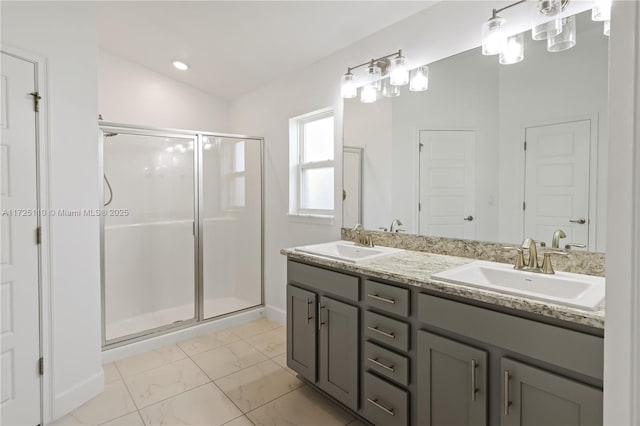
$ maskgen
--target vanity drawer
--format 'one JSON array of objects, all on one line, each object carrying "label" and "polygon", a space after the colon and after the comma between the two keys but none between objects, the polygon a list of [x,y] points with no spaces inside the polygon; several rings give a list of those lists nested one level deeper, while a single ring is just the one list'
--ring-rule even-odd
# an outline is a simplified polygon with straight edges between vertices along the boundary
[{"label": "vanity drawer", "polygon": [[364,280],[364,292],[363,297],[367,305],[374,308],[405,317],[409,317],[410,295],[410,290],[369,280]]},{"label": "vanity drawer", "polygon": [[603,338],[580,332],[520,317],[425,294],[418,294],[419,320],[426,324],[464,336],[468,336],[483,342],[514,352],[601,380],[603,376]]},{"label": "vanity drawer", "polygon": [[352,276],[308,265],[292,261],[287,261],[287,276],[289,283],[295,282],[296,283],[313,287],[355,302],[359,301],[359,278]]},{"label": "vanity drawer", "polygon": [[364,352],[365,358],[364,364],[366,368],[374,371],[381,375],[407,387],[409,383],[409,358],[403,356],[370,342],[365,342]]},{"label": "vanity drawer", "polygon": [[408,351],[409,347],[410,331],[409,324],[369,311],[364,311],[364,334],[366,338],[386,344],[402,351]]},{"label": "vanity drawer", "polygon": [[370,373],[365,373],[364,382],[363,403],[363,410],[365,417],[372,421],[375,425],[394,426],[406,426],[408,423],[408,392],[389,383],[381,379]]}]

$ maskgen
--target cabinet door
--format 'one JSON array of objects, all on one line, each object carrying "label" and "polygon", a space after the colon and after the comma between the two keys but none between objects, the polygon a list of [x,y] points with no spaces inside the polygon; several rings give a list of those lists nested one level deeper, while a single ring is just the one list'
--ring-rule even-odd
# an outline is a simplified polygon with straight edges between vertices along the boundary
[{"label": "cabinet door", "polygon": [[417,384],[418,424],[428,426],[487,425],[487,383],[488,359],[487,352],[423,331],[418,331],[418,377]]},{"label": "cabinet door", "polygon": [[317,298],[315,293],[291,285],[287,285],[287,365],[309,381],[316,382],[317,378],[317,336],[316,303]]},{"label": "cabinet door", "polygon": [[535,425],[556,426],[580,426],[603,425],[603,406],[602,391],[579,382],[505,358],[501,362],[501,375],[502,385],[501,400],[502,406],[501,425],[506,426]]},{"label": "cabinet door", "polygon": [[320,323],[320,370],[319,385],[325,391],[353,410],[357,410],[358,406],[358,308],[323,296],[320,299],[319,319]]}]

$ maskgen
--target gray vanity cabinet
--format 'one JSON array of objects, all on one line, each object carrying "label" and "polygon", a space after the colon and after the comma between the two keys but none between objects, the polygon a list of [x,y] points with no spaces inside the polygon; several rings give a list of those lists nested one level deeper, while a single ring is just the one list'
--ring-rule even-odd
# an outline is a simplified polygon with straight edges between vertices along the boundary
[{"label": "gray vanity cabinet", "polygon": [[417,392],[418,424],[425,426],[478,426],[487,424],[488,386],[487,388],[488,357],[487,352],[425,331],[418,331],[418,349]]},{"label": "gray vanity cabinet", "polygon": [[319,352],[320,360],[320,369],[319,386],[326,392],[352,409],[357,410],[358,406],[358,324],[359,308],[321,295],[320,300],[319,320],[320,338]]},{"label": "gray vanity cabinet", "polygon": [[317,376],[317,349],[316,294],[289,284],[287,287],[287,362],[288,366],[296,371],[303,377],[312,382],[316,382]]},{"label": "gray vanity cabinet", "polygon": [[550,426],[591,426],[602,425],[603,418],[602,391],[582,383],[506,358],[501,358],[502,392],[501,397],[502,405],[501,426],[541,425]]}]

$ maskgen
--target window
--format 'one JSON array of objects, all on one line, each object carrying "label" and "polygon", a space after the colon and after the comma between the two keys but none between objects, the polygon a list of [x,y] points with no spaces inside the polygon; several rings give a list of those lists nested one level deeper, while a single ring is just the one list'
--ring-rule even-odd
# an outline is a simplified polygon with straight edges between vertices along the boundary
[{"label": "window", "polygon": [[326,109],[290,119],[290,214],[301,215],[334,216],[334,120],[333,111]]}]

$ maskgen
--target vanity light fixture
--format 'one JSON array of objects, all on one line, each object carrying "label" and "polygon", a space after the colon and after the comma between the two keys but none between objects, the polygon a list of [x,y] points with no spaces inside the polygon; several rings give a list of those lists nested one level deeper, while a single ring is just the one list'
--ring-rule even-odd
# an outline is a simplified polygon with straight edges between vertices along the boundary
[{"label": "vanity light fixture", "polygon": [[421,66],[411,71],[411,79],[409,87],[410,91],[424,91],[428,89],[428,70],[429,72],[428,66],[424,65],[426,66]]},{"label": "vanity light fixture", "polygon": [[524,60],[524,33],[520,33],[515,35],[508,38],[506,47],[499,55],[499,63],[504,65],[518,63]]},{"label": "vanity light fixture", "polygon": [[406,59],[402,54],[402,49],[396,52],[374,59],[352,67],[348,67],[346,73],[342,76],[341,85],[341,95],[343,99],[355,98],[357,94],[356,78],[352,71],[366,66],[368,71],[366,79],[367,83],[363,85],[360,91],[360,100],[364,103],[373,103],[378,99],[380,93],[385,97],[395,97],[400,95],[400,87],[409,84],[410,91],[418,91],[427,90],[428,84],[428,66],[422,66],[413,70],[409,70]]},{"label": "vanity light fixture", "polygon": [[189,65],[181,61],[176,60],[172,63],[175,68],[182,71],[185,71],[189,69]]},{"label": "vanity light fixture", "polygon": [[576,25],[575,16],[571,16],[563,19],[563,29],[561,33],[547,40],[547,50],[550,52],[558,52],[570,49],[576,44]]},{"label": "vanity light fixture", "polygon": [[604,35],[609,36],[610,34],[610,20],[611,14],[612,0],[597,0],[596,3],[592,9],[592,21],[604,21]]}]

